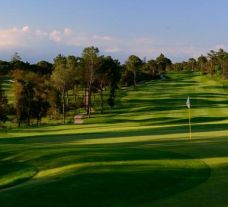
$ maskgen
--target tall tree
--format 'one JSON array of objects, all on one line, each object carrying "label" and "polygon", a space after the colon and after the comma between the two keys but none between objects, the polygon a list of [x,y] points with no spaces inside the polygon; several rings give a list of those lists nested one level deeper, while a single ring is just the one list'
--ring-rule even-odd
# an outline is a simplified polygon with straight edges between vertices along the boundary
[{"label": "tall tree", "polygon": [[87,92],[87,93],[85,96],[85,101],[87,105],[87,114],[90,118],[91,114],[91,110],[92,104],[91,98],[92,94],[92,87],[94,83],[96,77],[96,73],[98,69],[100,66],[101,60],[99,56],[99,49],[94,47],[88,47],[84,49],[82,53],[82,60],[84,76],[84,81]]},{"label": "tall tree", "polygon": [[62,108],[63,118],[63,122],[65,125],[66,113],[66,98],[67,90],[71,87],[73,79],[72,70],[72,69],[73,68],[69,67],[68,60],[65,56],[59,55],[54,59],[54,69],[52,74],[51,79],[53,83],[55,88],[61,93],[62,99]]},{"label": "tall tree", "polygon": [[160,73],[164,73],[166,70],[166,68],[172,64],[171,60],[165,57],[164,54],[162,54],[156,58],[156,62],[158,65],[159,71]]},{"label": "tall tree", "polygon": [[53,65],[50,63],[46,61],[39,61],[36,65],[36,71],[34,71],[42,75],[51,75],[51,74],[53,70]]},{"label": "tall tree", "polygon": [[81,59],[78,57],[72,56],[68,56],[67,59],[67,67],[71,74],[72,78],[70,81],[70,83],[69,88],[73,90],[74,100],[75,108],[76,106],[76,101],[77,91],[77,87],[79,86],[81,79],[80,63]]},{"label": "tall tree", "polygon": [[215,66],[217,63],[217,55],[215,51],[213,50],[211,50],[208,54],[208,58],[210,66],[209,68],[209,72],[211,76],[214,74],[215,70]]},{"label": "tall tree", "polygon": [[120,82],[121,76],[121,66],[119,61],[118,60],[114,60],[112,64],[113,67],[110,67],[110,71],[108,75],[110,82],[110,93],[109,97],[108,102],[111,108],[115,105],[115,101],[116,91],[118,88],[118,83]]},{"label": "tall tree", "polygon": [[158,72],[158,66],[155,60],[149,60],[145,65],[143,69],[143,70],[146,75],[150,77],[150,79],[155,78],[158,74],[159,70]]},{"label": "tall tree", "polygon": [[105,87],[109,87],[110,88],[110,92],[108,102],[110,106],[114,106],[115,96],[115,91],[117,88],[121,77],[120,70],[120,64],[117,60],[113,60],[110,56],[106,57],[102,57],[101,60],[101,65],[97,71],[96,76],[96,80],[98,84],[98,89],[100,97],[100,109],[102,114],[104,110],[104,104],[103,91]]},{"label": "tall tree", "polygon": [[205,72],[204,71],[204,67],[207,62],[207,58],[203,55],[201,55],[198,59],[198,64],[200,68],[201,73]]},{"label": "tall tree", "polygon": [[16,107],[15,107],[17,112],[18,126],[20,126],[21,122],[27,120],[27,124],[29,127],[32,114],[32,109],[33,109],[32,105],[34,94],[34,87],[35,83],[36,75],[35,73],[28,71],[16,70],[13,72],[14,84],[14,94],[16,101]]},{"label": "tall tree", "polygon": [[228,77],[228,53],[223,50],[224,49],[219,49],[219,50],[216,55],[216,56],[218,60],[218,64],[219,62],[222,71],[222,75],[224,79],[227,79]]},{"label": "tall tree", "polygon": [[189,66],[190,64],[191,71],[195,71],[194,70],[196,66],[197,61],[193,58],[191,58],[188,60]]},{"label": "tall tree", "polygon": [[42,76],[38,74],[35,74],[34,85],[34,97],[32,103],[32,114],[34,119],[35,117],[37,121],[37,125],[41,124],[42,118],[43,117],[47,115],[48,108],[50,107],[49,100],[48,98],[50,94],[49,91],[50,90],[48,81],[49,82],[50,80],[49,75]]},{"label": "tall tree", "polygon": [[137,73],[141,68],[143,63],[141,59],[138,57],[134,55],[131,55],[126,62],[126,66],[127,70],[132,72],[133,76],[134,89],[136,87],[137,81]]}]

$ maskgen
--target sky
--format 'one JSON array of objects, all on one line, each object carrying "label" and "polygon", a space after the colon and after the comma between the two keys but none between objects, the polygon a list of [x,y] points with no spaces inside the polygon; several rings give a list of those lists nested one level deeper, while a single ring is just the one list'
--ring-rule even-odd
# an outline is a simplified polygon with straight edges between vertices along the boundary
[{"label": "sky", "polygon": [[228,49],[228,0],[0,0],[0,60],[10,60],[14,53],[17,51],[23,60],[34,63],[41,60],[53,61],[53,58],[59,54],[80,56],[84,47],[94,46],[98,47],[101,55],[109,55],[124,62],[131,53],[141,58],[152,59],[163,53],[168,57],[174,61],[182,61],[191,57],[197,57],[202,54],[206,55],[209,50],[216,50],[220,48]]}]

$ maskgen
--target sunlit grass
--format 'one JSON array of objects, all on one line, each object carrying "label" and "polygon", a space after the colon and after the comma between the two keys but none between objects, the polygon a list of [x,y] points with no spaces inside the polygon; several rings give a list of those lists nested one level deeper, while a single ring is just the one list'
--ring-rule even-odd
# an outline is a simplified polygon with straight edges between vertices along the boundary
[{"label": "sunlit grass", "polygon": [[[0,166],[6,169],[0,175],[0,184],[8,181],[15,184],[14,188],[0,190],[0,204],[4,206],[96,206],[100,207],[113,206],[152,206],[156,207],[173,206],[203,206],[213,207],[228,205],[228,139],[228,95],[227,82],[214,79],[196,74],[170,74],[170,80],[153,81],[138,86],[136,91],[129,89],[120,90],[118,104],[112,111],[107,111],[105,115],[96,114],[82,125],[59,125],[14,129],[0,132]],[[191,96],[192,108],[192,140],[189,139],[188,122],[188,112],[185,105],[187,96]],[[28,168],[20,166],[13,176],[8,178],[7,170],[14,171],[13,167],[22,163],[31,166],[39,172],[33,177]],[[29,178],[26,174],[30,175],[30,180],[21,185],[16,185],[22,182],[16,182],[24,173]],[[6,163],[15,163],[7,167]]]}]

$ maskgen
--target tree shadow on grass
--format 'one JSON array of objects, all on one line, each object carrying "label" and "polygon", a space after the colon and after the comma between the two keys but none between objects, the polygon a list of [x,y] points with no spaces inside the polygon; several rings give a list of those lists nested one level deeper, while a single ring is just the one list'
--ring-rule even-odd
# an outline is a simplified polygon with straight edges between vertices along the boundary
[{"label": "tree shadow on grass", "polygon": [[[109,148],[97,149],[96,153],[104,153],[99,156],[89,157],[86,160],[86,152],[81,152],[82,160],[74,160],[76,163],[91,162],[92,166],[86,166],[79,169],[73,169],[70,171],[63,172],[63,175],[54,176],[52,179],[48,178],[49,182],[32,184],[11,190],[10,193],[2,192],[0,196],[0,200],[3,205],[7,202],[7,206],[30,206],[30,207],[47,205],[50,206],[80,206],[96,206],[100,207],[121,205],[124,206],[138,206],[143,204],[150,203],[163,198],[183,191],[196,186],[208,179],[210,175],[210,169],[202,162],[181,154],[163,151],[154,150],[123,148],[113,149],[110,145]],[[58,161],[59,155],[55,154],[50,157],[42,157],[39,159],[48,163],[52,160]],[[72,156],[67,157],[64,157],[66,166],[70,158],[72,163]],[[90,155],[96,155],[94,151],[89,151]],[[167,162],[167,160],[172,160],[173,163]],[[37,163],[37,159],[32,162]],[[56,195],[53,197],[52,192]]]},{"label": "tree shadow on grass", "polygon": [[[188,124],[186,119],[178,120],[183,124],[186,120],[186,124],[180,125],[168,126],[160,127],[142,128],[144,129],[136,128],[137,129],[132,128],[127,130],[116,130],[101,132],[89,132],[69,134],[53,135],[44,135],[27,137],[11,138],[0,138],[0,144],[25,144],[54,143],[59,143],[57,144],[65,143],[74,142],[76,143],[80,141],[92,139],[103,139],[116,138],[118,139],[126,137],[148,136],[159,135],[167,135],[167,134],[171,135],[173,134],[188,133]],[[200,123],[193,126],[193,131],[197,133],[198,132],[202,132],[223,131],[228,129],[228,123],[214,123],[208,124]],[[218,120],[218,118],[213,118],[213,117],[209,120]],[[198,119],[198,122],[203,122],[203,120]],[[207,118],[203,119],[207,121]],[[139,140],[140,142],[140,137]]]}]

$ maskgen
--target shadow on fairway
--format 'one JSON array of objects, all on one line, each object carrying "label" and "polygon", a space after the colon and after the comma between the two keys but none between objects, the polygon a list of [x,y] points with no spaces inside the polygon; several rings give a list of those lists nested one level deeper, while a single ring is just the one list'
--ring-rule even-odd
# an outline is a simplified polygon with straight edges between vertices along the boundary
[{"label": "shadow on fairway", "polygon": [[[74,157],[81,156],[81,160],[74,160],[74,163],[81,163],[82,167],[77,168],[64,171],[52,177],[47,177],[47,182],[43,182],[43,179],[39,182],[29,184],[11,190],[9,195],[6,191],[1,193],[0,202],[7,203],[7,206],[28,206],[32,207],[41,206],[55,206],[59,207],[66,206],[72,207],[76,205],[80,207],[89,206],[99,207],[114,206],[137,206],[150,203],[154,201],[183,191],[198,185],[208,179],[210,175],[210,170],[206,164],[200,161],[180,154],[169,152],[153,150],[122,148],[109,148],[100,149],[74,153]],[[45,157],[41,157],[40,159],[50,164],[51,159],[57,163],[62,155],[58,156],[55,154],[50,160]],[[68,152],[68,156],[62,157],[67,169],[67,160],[74,158]],[[34,159],[33,162],[38,163]]]},{"label": "shadow on fairway", "polygon": [[[25,144],[32,143],[30,144],[49,143],[63,143],[74,142],[76,143],[80,141],[91,139],[120,138],[128,137],[160,135],[174,134],[183,133],[188,133],[188,119],[181,119],[177,120],[168,122],[167,123],[171,124],[176,124],[181,123],[184,125],[178,125],[170,126],[139,129],[121,130],[102,132],[96,132],[68,134],[54,135],[44,135],[28,137],[10,138],[0,138],[0,144]],[[193,126],[193,131],[198,132],[223,131],[228,129],[228,123],[217,123],[201,124],[208,119],[208,122],[213,121],[223,120],[226,118],[222,117],[215,118],[213,117],[200,118],[193,118],[193,121],[198,122],[198,124]],[[142,125],[151,125],[150,121],[146,124],[144,120],[140,121],[138,120],[134,122],[139,122],[145,123]],[[140,143],[140,138],[138,140]]]},{"label": "shadow on fairway", "polygon": [[[0,159],[0,190],[5,188],[17,185],[26,181],[30,179],[37,173],[37,169],[33,166],[26,163],[13,162],[9,161],[1,161]],[[1,154],[0,154],[1,156],[3,155]]]}]

